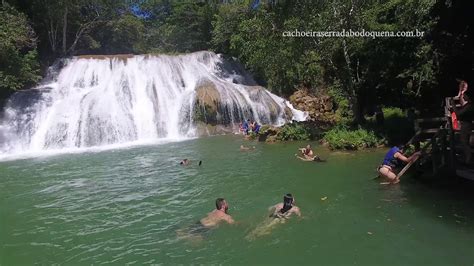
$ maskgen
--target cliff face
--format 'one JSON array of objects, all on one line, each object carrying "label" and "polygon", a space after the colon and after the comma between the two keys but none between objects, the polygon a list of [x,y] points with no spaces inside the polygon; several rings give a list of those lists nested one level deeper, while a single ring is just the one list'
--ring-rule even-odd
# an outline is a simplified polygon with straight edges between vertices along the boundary
[{"label": "cliff face", "polygon": [[[194,121],[199,122],[213,126],[219,125],[228,126],[236,126],[231,124],[236,122],[240,122],[254,117],[260,113],[260,122],[266,124],[277,120],[280,116],[287,121],[291,120],[293,113],[288,107],[283,107],[272,98],[262,86],[252,86],[240,85],[240,89],[247,95],[250,102],[255,103],[250,106],[243,93],[238,93],[229,99],[225,92],[220,91],[216,84],[208,80],[203,80],[196,85],[195,92],[195,98],[193,110],[193,117]],[[264,116],[261,115],[264,112]]]},{"label": "cliff face", "polygon": [[212,125],[214,126],[218,124],[218,112],[222,105],[219,92],[217,89],[215,84],[209,81],[205,81],[199,84],[198,84],[195,90],[196,92],[196,98],[194,108],[193,118],[197,121]]}]

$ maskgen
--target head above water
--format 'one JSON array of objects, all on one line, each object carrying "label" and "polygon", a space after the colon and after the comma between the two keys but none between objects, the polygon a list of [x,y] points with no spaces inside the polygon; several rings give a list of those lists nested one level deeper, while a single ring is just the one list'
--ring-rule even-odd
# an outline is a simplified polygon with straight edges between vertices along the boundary
[{"label": "head above water", "polygon": [[311,149],[312,148],[310,144],[309,143],[306,147],[306,149]]},{"label": "head above water", "polygon": [[280,211],[281,213],[285,213],[290,210],[293,206],[294,202],[294,196],[293,198],[292,194],[288,193],[289,194],[285,194],[283,200],[283,207]]},{"label": "head above water", "polygon": [[188,159],[183,159],[180,163],[180,165],[183,165],[188,164]]},{"label": "head above water", "polygon": [[226,214],[228,210],[228,205],[224,198],[217,198],[215,203],[217,211],[218,210],[223,210]]},{"label": "head above water", "polygon": [[283,201],[285,205],[289,204],[293,204],[294,200],[294,196],[293,198],[292,194],[288,193],[289,194],[285,194],[283,200]]}]

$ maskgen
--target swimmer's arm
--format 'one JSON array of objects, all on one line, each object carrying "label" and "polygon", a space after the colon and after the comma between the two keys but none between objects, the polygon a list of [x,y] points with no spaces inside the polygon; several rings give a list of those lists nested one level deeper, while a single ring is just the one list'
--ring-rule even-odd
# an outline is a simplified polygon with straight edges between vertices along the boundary
[{"label": "swimmer's arm", "polygon": [[299,217],[301,217],[301,212],[299,208],[297,206],[294,210],[294,213]]},{"label": "swimmer's arm", "polygon": [[407,163],[413,160],[420,155],[420,152],[416,152],[412,155],[409,157],[408,158],[399,152],[397,152],[394,156],[394,157]]},{"label": "swimmer's arm", "polygon": [[224,219],[227,223],[232,224],[236,223],[235,222],[231,216],[229,215],[230,216],[226,216]]},{"label": "swimmer's arm", "polygon": [[272,206],[271,205],[268,209],[269,214],[268,215],[269,217],[273,216],[273,215],[278,207],[279,204],[275,204],[277,205]]},{"label": "swimmer's arm", "polygon": [[395,153],[394,157],[404,162],[409,162],[410,160],[401,153],[400,152],[396,152],[398,153]]},{"label": "swimmer's arm", "polygon": [[271,206],[268,208],[268,210],[269,212],[273,214],[273,213],[277,207],[278,205],[279,204]]}]

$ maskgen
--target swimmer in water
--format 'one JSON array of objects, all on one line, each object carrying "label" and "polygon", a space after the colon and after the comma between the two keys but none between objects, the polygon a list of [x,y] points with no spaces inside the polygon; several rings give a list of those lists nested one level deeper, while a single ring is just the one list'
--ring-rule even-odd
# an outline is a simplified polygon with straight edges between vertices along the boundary
[{"label": "swimmer in water", "polygon": [[[180,165],[187,166],[191,164],[191,161],[187,159],[183,159],[180,163]],[[199,161],[198,164],[198,166],[201,166],[202,165],[202,161]]]},{"label": "swimmer in water", "polygon": [[241,145],[240,148],[241,151],[248,151],[255,150],[255,146],[249,147],[247,147],[243,145]]},{"label": "swimmer in water", "polygon": [[280,224],[285,223],[288,218],[294,214],[301,217],[301,212],[299,208],[295,204],[294,197],[290,194],[286,194],[283,199],[283,203],[279,203],[269,208],[270,214],[268,219],[267,219],[256,228],[247,235],[246,238],[247,240],[251,241],[257,238],[257,237],[270,234],[272,230],[276,225]]},{"label": "swimmer in water", "polygon": [[283,199],[283,203],[279,203],[270,208],[273,212],[270,216],[270,217],[277,218],[289,218],[292,214],[296,214],[297,216],[301,216],[301,213],[299,207],[298,207],[293,203],[295,202],[294,197],[290,194],[286,194]]},{"label": "swimmer in water", "polygon": [[216,205],[216,209],[207,214],[207,216],[201,219],[201,220],[184,230],[178,230],[177,233],[179,237],[192,239],[193,240],[198,240],[198,241],[202,240],[202,234],[209,232],[212,229],[217,227],[220,223],[225,222],[229,224],[234,224],[235,222],[232,217],[228,213],[228,209],[229,207],[226,201],[222,198],[218,198],[215,203]]},{"label": "swimmer in water", "polygon": [[226,201],[222,198],[218,198],[217,200],[216,198],[216,209],[209,213],[208,214],[207,216],[200,220],[200,223],[204,226],[209,228],[210,227],[214,227],[218,225],[218,224],[222,222],[226,222],[230,224],[234,224],[234,221],[230,215],[228,213],[228,209],[229,207]]},{"label": "swimmer in water", "polygon": [[304,158],[311,159],[315,156],[314,155],[312,148],[310,144],[308,144],[305,148],[301,148],[297,149],[301,152],[301,154]]},{"label": "swimmer in water", "polygon": [[294,155],[299,159],[303,161],[325,162],[327,161],[321,158],[317,155],[315,155],[310,144],[308,144],[305,148],[301,148],[297,149],[301,152],[301,156],[300,156],[297,154]]},{"label": "swimmer in water", "polygon": [[295,156],[299,159],[303,161],[307,161],[320,162],[326,162],[326,160],[321,158],[317,155],[316,155],[311,158],[298,156],[296,153]]}]

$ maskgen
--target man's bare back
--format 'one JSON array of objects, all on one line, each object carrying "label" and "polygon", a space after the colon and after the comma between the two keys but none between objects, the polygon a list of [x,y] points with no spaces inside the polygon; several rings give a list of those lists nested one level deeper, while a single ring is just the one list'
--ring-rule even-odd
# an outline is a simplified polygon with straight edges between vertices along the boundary
[{"label": "man's bare back", "polygon": [[231,224],[235,223],[231,216],[227,214],[228,206],[227,202],[222,198],[218,198],[216,201],[216,209],[209,213],[208,214],[205,218],[201,219],[200,222],[203,226],[208,227],[213,227],[217,226],[220,222],[224,221],[230,224]]},{"label": "man's bare back", "polygon": [[214,227],[218,225],[219,223],[224,221],[230,224],[231,224],[235,223],[231,216],[227,214],[222,210],[218,210],[216,209],[211,212],[204,218],[200,220],[201,224],[206,227]]}]

